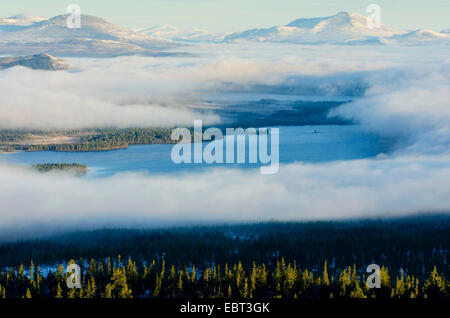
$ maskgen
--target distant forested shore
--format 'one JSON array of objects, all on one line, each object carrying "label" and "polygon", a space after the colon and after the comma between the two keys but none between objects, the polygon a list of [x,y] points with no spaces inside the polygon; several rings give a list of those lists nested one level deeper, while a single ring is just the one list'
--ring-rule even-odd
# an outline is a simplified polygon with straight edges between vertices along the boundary
[{"label": "distant forested shore", "polygon": [[0,130],[0,152],[27,151],[46,151],[69,152],[106,151],[126,148],[130,145],[143,144],[170,144],[175,142],[171,140],[172,129],[168,128],[106,128],[104,129],[92,129],[70,130],[52,131],[30,130]]},{"label": "distant forested shore", "polygon": [[[107,229],[61,234],[34,240],[4,241],[0,246],[0,284],[8,297],[166,297],[288,297],[327,298],[368,297],[425,298],[449,296],[449,280],[450,215],[436,215],[379,220],[339,221],[291,223],[274,222],[254,224],[184,227],[142,230],[124,229]],[[80,265],[83,273],[82,290],[68,290],[65,285],[64,266],[71,262]],[[382,288],[378,290],[368,290],[365,284],[368,264],[378,264],[383,272]],[[30,278],[30,263],[32,259],[34,270]]]}]

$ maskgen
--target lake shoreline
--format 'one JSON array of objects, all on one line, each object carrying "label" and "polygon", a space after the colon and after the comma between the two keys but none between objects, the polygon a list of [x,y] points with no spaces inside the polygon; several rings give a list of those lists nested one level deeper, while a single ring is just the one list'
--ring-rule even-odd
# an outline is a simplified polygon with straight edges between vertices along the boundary
[{"label": "lake shoreline", "polygon": [[[251,164],[180,164],[174,163],[171,158],[171,153],[173,149],[173,144],[138,144],[130,145],[126,148],[113,151],[66,152],[46,151],[36,151],[30,152],[22,151],[0,156],[1,161],[12,164],[32,165],[41,163],[62,162],[76,162],[86,164],[92,169],[87,175],[94,178],[111,176],[117,173],[142,171],[152,174],[163,174],[196,170],[197,171],[217,167],[244,169],[259,168],[261,165]],[[368,133],[360,126],[351,126],[329,125],[327,126],[290,126],[280,127],[280,139],[279,158],[280,164],[287,164],[297,162],[317,163],[334,161],[373,158],[382,153],[388,153],[391,148],[391,143],[372,133]]]}]

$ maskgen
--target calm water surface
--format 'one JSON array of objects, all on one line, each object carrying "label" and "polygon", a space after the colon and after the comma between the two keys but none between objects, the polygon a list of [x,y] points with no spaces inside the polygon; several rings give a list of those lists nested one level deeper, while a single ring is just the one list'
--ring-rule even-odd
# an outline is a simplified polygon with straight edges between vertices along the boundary
[{"label": "calm water surface", "polygon": [[[105,177],[121,172],[131,172],[144,171],[151,174],[166,174],[192,170],[207,169],[218,165],[200,164],[176,164],[172,162],[171,157],[172,145],[135,145],[127,149],[101,152],[19,152],[11,154],[0,154],[0,160],[9,163],[29,166],[38,163],[74,162],[88,165],[89,171],[87,177]],[[365,158],[372,157],[387,151],[387,144],[381,140],[378,136],[364,132],[359,126],[297,126],[293,127],[280,127],[280,163],[290,163],[299,161],[312,163]],[[232,166],[244,169],[257,167],[255,165],[247,164],[222,165],[228,167]]]}]

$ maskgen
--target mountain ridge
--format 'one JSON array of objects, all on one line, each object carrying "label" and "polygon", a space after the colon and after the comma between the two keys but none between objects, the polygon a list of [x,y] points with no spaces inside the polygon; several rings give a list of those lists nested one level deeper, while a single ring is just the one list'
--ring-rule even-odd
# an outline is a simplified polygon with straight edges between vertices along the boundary
[{"label": "mountain ridge", "polygon": [[300,18],[283,25],[274,26],[266,28],[255,28],[233,33],[215,33],[199,29],[182,29],[171,25],[155,26],[138,30],[133,30],[119,26],[102,18],[89,15],[81,15],[81,29],[70,29],[65,25],[69,15],[59,15],[49,19],[28,15],[18,15],[0,20],[0,55],[30,55],[40,53],[47,53],[57,56],[108,57],[127,55],[141,55],[160,56],[177,55],[181,53],[169,52],[174,48],[191,43],[223,43],[247,41],[304,44],[323,44],[366,45],[370,44],[387,45],[450,45],[450,30],[437,31],[422,29],[411,31],[400,30],[383,25],[379,28],[368,28],[367,23],[367,17],[354,13],[340,12],[334,15],[324,17]]},{"label": "mountain ridge", "polygon": [[436,31],[424,29],[412,30],[402,30],[390,27],[382,24],[379,28],[370,28],[367,24],[367,17],[356,13],[340,12],[334,15],[324,17],[302,18],[296,19],[286,24],[264,28],[255,28],[233,33],[214,33],[199,29],[182,29],[171,25],[155,26],[138,30],[140,32],[157,38],[180,42],[226,43],[248,41],[284,43],[305,44],[374,45],[425,45],[429,44],[450,45],[450,41],[448,37],[450,30]]},{"label": "mountain ridge", "polygon": [[33,23],[16,29],[8,30],[1,30],[0,35],[0,54],[27,55],[38,53],[47,53],[58,56],[115,56],[135,54],[152,55],[157,54],[161,54],[161,50],[171,49],[178,46],[172,41],[161,39],[156,39],[147,35],[139,33],[117,25],[98,17],[87,15],[81,15],[81,28],[75,29],[71,29],[66,26],[68,15],[59,15],[52,18]]},{"label": "mountain ridge", "polygon": [[226,34],[216,33],[210,32],[206,30],[196,28],[188,29],[182,29],[175,26],[169,25],[158,25],[160,26],[155,26],[138,30],[138,32],[151,36],[158,38],[167,39],[174,41],[187,42],[219,42],[223,40]]},{"label": "mountain ridge", "polygon": [[400,35],[407,32],[382,25],[378,28],[369,28],[367,25],[367,18],[363,15],[341,12],[335,15],[325,17],[305,18],[296,19],[285,25],[275,26],[268,28],[257,28],[231,34],[225,37],[226,41],[244,40],[276,42],[311,43],[324,43],[335,44],[366,39],[374,37],[389,37],[395,35]]},{"label": "mountain ridge", "polygon": [[0,18],[0,25],[14,25],[25,26],[30,25],[34,23],[43,21],[49,19],[47,18],[41,17],[28,14],[19,14],[5,18]]},{"label": "mountain ridge", "polygon": [[8,57],[0,58],[0,70],[14,67],[19,66],[25,67],[36,70],[49,70],[54,71],[65,70],[69,70],[73,67],[66,62],[60,59],[58,59],[48,54],[36,54],[36,55],[13,57]]},{"label": "mountain ridge", "polygon": [[286,43],[307,44],[344,44],[357,45],[359,44],[410,45],[439,44],[450,45],[450,37],[448,37],[448,31],[439,32],[431,30],[421,29],[413,31],[406,31],[393,28],[382,24],[379,28],[369,28],[367,25],[367,17],[354,13],[341,12],[334,15],[325,17],[305,18],[296,19],[285,25],[275,26],[267,28],[256,28],[230,34],[224,38],[224,42],[247,41]]}]

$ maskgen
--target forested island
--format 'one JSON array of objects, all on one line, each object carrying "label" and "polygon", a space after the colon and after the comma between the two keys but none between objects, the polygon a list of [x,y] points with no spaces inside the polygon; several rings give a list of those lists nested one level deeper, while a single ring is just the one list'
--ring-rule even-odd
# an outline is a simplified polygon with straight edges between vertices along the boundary
[{"label": "forested island", "polygon": [[[247,298],[251,297],[284,298],[423,298],[450,297],[449,245],[450,216],[442,215],[397,219],[330,222],[281,223],[275,222],[256,224],[186,227],[146,230],[110,229],[62,234],[36,240],[0,243],[0,297],[60,297],[64,298],[123,297],[170,297]],[[82,274],[82,290],[67,289],[65,267],[72,262],[79,264]],[[368,289],[366,284],[368,264],[378,264],[381,269],[381,289]]]},{"label": "forested island", "polygon": [[103,129],[92,129],[72,130],[52,131],[6,130],[0,130],[0,151],[6,152],[19,151],[48,151],[71,152],[103,151],[127,148],[129,145],[146,144],[166,144],[175,143],[171,139],[172,129],[166,128],[107,128]]},{"label": "forested island", "polygon": [[77,174],[82,175],[87,173],[87,165],[75,163],[43,163],[45,164],[41,164],[33,165],[33,168],[40,172],[61,171],[71,172],[75,172]]}]

